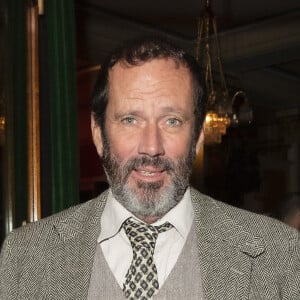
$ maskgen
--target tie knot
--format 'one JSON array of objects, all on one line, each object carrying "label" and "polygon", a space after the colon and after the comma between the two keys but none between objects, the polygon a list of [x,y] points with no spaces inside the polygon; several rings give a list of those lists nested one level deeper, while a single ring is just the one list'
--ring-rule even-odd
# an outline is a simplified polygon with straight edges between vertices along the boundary
[{"label": "tie knot", "polygon": [[154,250],[156,241],[158,234],[166,231],[172,228],[171,224],[167,222],[159,226],[155,226],[136,221],[131,218],[129,218],[123,223],[123,227],[125,231],[125,232],[129,239],[133,248],[137,248],[144,247],[149,249]]}]

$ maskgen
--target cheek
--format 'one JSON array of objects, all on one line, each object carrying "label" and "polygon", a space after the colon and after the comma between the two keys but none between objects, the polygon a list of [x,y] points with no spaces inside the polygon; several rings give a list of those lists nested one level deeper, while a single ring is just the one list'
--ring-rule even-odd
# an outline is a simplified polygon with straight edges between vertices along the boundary
[{"label": "cheek", "polygon": [[167,156],[174,159],[179,158],[180,158],[187,155],[189,152],[191,144],[191,137],[187,136],[181,136],[179,137],[168,139],[168,141],[166,141],[165,146],[166,156]]},{"label": "cheek", "polygon": [[110,150],[111,154],[112,154],[121,162],[127,161],[129,158],[135,155],[136,143],[135,145],[136,137],[131,137],[131,138],[120,135],[114,135],[109,138]]}]

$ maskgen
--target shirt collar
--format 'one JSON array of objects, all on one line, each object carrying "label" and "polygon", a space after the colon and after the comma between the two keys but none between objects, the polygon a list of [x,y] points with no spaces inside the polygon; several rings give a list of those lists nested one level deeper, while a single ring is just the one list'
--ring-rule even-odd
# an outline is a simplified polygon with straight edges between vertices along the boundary
[{"label": "shirt collar", "polygon": [[186,239],[192,225],[193,220],[194,216],[194,212],[191,200],[190,188],[187,188],[187,189],[181,201],[165,215],[160,219],[153,224],[151,225],[160,225],[166,222],[170,222],[173,226],[184,239]]},{"label": "shirt collar", "polygon": [[106,204],[102,214],[101,221],[101,231],[97,241],[98,241],[98,243],[103,241],[112,237],[118,233],[124,221],[130,217],[134,216],[127,210],[114,198],[110,188]]},{"label": "shirt collar", "polygon": [[[99,243],[112,237],[118,233],[124,221],[131,217],[138,219],[134,216],[117,201],[112,194],[111,189],[108,195],[107,202],[103,211],[101,219],[101,232],[99,236],[97,241]],[[188,188],[185,193],[181,201],[165,215],[160,219],[151,225],[160,225],[166,222],[171,223],[174,227],[185,240],[190,230],[194,217],[194,213],[191,201],[190,188]]]}]

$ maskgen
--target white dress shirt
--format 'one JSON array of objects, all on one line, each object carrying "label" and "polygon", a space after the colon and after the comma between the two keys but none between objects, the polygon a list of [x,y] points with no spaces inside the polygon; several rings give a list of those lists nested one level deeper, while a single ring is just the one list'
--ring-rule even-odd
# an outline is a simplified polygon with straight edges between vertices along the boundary
[{"label": "white dress shirt", "polygon": [[[128,211],[115,199],[110,190],[108,199],[101,218],[101,232],[97,242],[100,243],[105,258],[120,287],[123,288],[125,277],[131,263],[133,255],[130,242],[121,224],[128,218],[132,217],[139,220]],[[159,234],[157,240],[154,253],[154,260],[157,268],[159,285],[161,288],[175,264],[184,245],[192,224],[194,215],[189,188],[188,188],[182,200],[162,218],[151,225],[160,225],[166,222],[172,223],[173,228],[165,232]]]}]

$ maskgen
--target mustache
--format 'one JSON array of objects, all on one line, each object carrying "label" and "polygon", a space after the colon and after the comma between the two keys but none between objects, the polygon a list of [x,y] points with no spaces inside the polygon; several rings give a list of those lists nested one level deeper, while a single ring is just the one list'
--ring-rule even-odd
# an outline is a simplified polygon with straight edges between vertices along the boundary
[{"label": "mustache", "polygon": [[129,172],[140,167],[150,167],[159,168],[164,170],[167,172],[173,171],[175,169],[175,165],[174,162],[166,158],[156,157],[151,157],[144,155],[143,156],[137,157],[131,159],[125,164],[124,169],[127,172]]}]

